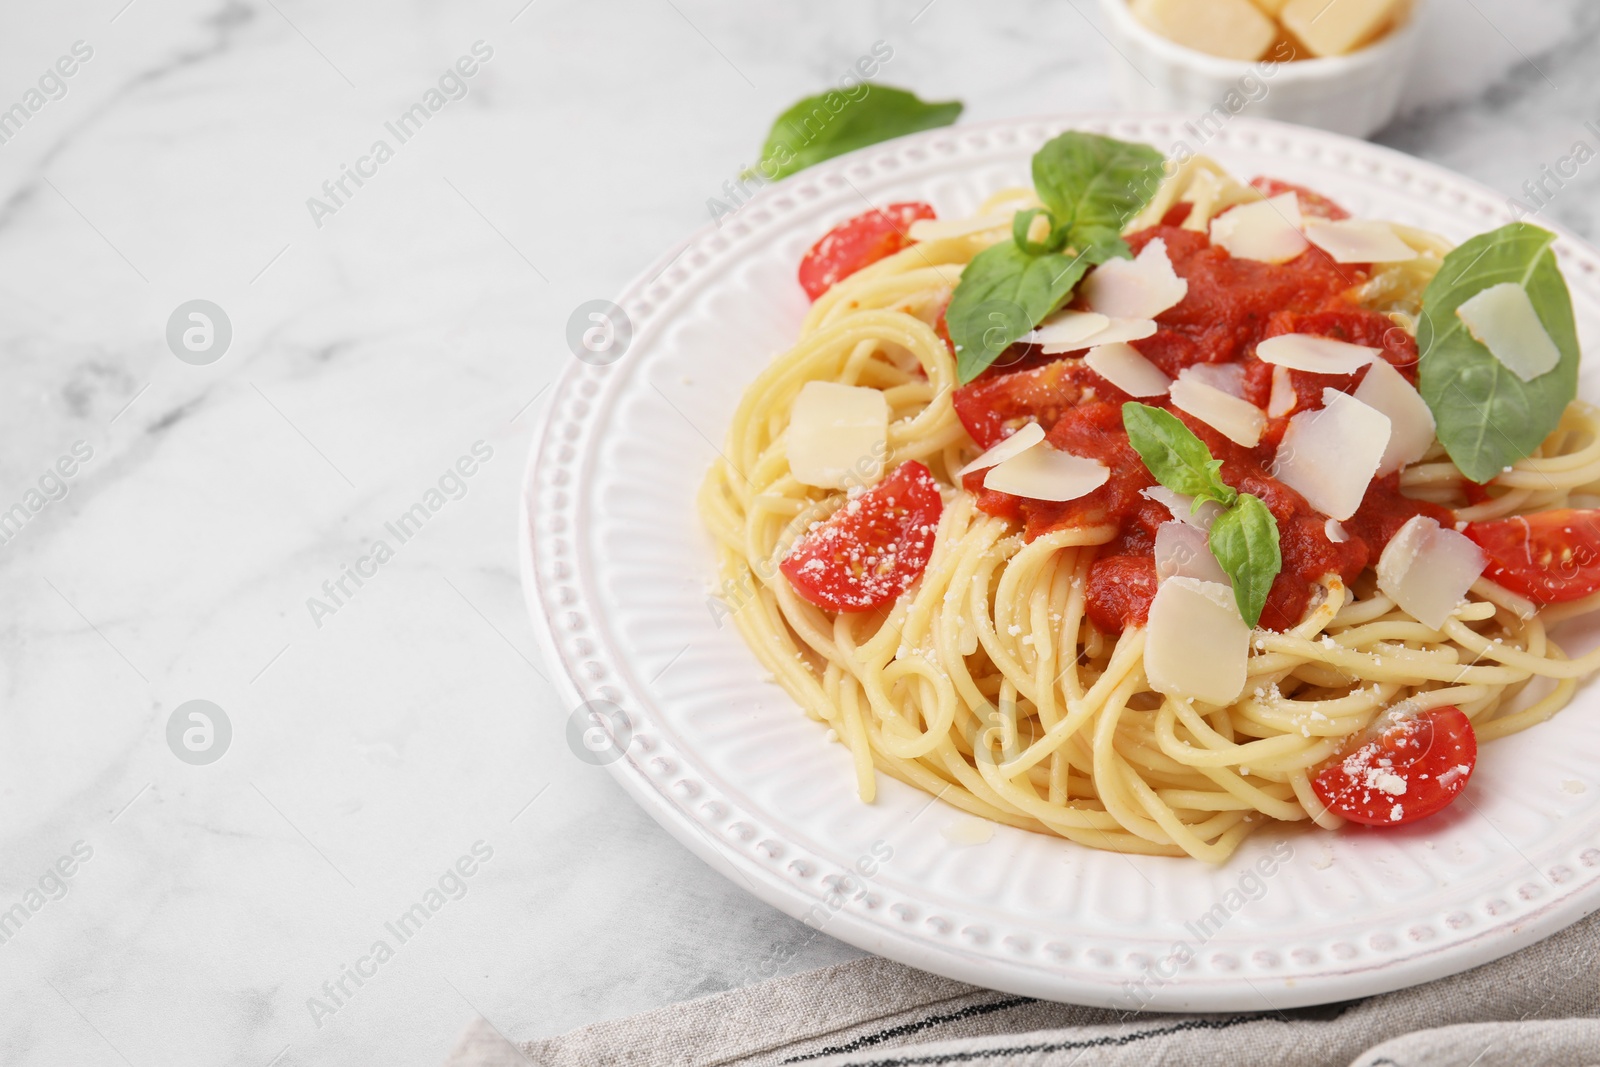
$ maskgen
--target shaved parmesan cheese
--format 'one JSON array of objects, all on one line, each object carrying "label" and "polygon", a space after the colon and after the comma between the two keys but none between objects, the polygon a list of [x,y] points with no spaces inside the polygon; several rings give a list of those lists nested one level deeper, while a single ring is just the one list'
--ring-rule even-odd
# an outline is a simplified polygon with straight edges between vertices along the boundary
[{"label": "shaved parmesan cheese", "polygon": [[1087,347],[1080,342],[1104,330],[1112,322],[1108,316],[1094,312],[1064,310],[1054,314],[1023,338],[1024,342],[1045,345],[1047,352],[1052,350],[1050,346],[1065,346],[1062,351],[1069,351],[1075,348]]},{"label": "shaved parmesan cheese", "polygon": [[1325,534],[1332,543],[1344,543],[1349,540],[1349,536],[1340,522],[1331,518],[1325,521]]},{"label": "shaved parmesan cheese", "polygon": [[[1154,335],[1159,328],[1153,319],[1115,319],[1105,328],[1085,340],[1084,344],[1088,347],[1095,347],[1144,339]],[[1048,345],[1044,351],[1048,354],[1052,352]]]},{"label": "shaved parmesan cheese", "polygon": [[1485,289],[1458,306],[1456,312],[1474,339],[1483,344],[1498,361],[1523,381],[1529,382],[1555,368],[1560,361],[1560,353],[1540,320],[1525,290],[1517,283],[1505,282]]},{"label": "shaved parmesan cheese", "polygon": [[1380,349],[1353,344],[1326,337],[1302,334],[1285,334],[1261,341],[1256,348],[1256,356],[1264,362],[1306,372],[1339,375],[1351,375],[1380,356]]},{"label": "shaved parmesan cheese", "polygon": [[[1227,174],[1208,169],[1197,169],[1178,202],[1191,204],[1192,208],[1181,225],[1183,229],[1198,233],[1207,233],[1211,219],[1228,209],[1240,204],[1265,200],[1263,194],[1253,187],[1239,182]],[[1201,160],[1206,157],[1194,157]]]},{"label": "shaved parmesan cheese", "polygon": [[1015,433],[999,442],[957,472],[958,478],[982,469],[993,467],[1004,461],[1022,453],[1043,441],[1046,435],[1042,426],[1037,423],[1029,423],[1019,428]]},{"label": "shaved parmesan cheese", "polygon": [[1286,415],[1294,408],[1298,401],[1288,367],[1276,366],[1273,371],[1271,392],[1267,412],[1270,417],[1277,418]]},{"label": "shaved parmesan cheese", "polygon": [[1149,611],[1144,658],[1146,674],[1152,689],[1177,700],[1193,699],[1210,705],[1227,705],[1238,699],[1245,686],[1251,632],[1239,613],[1232,590],[1226,585],[1185,577],[1173,577],[1161,583]]},{"label": "shaved parmesan cheese", "polygon": [[1325,388],[1323,409],[1302,412],[1292,417],[1278,449],[1271,474],[1301,494],[1314,509],[1341,521],[1352,516],[1360,505],[1384,455],[1392,433],[1388,416],[1351,396]]},{"label": "shaved parmesan cheese", "polygon": [[1245,368],[1243,364],[1230,362],[1222,364],[1197,364],[1187,368],[1181,372],[1182,376],[1194,380],[1235,397],[1243,397],[1245,393]]},{"label": "shaved parmesan cheese", "polygon": [[1037,500],[1059,502],[1077,499],[1097,489],[1109,480],[1109,469],[1098,462],[1042,445],[1027,449],[991,468],[984,479],[984,488]]},{"label": "shaved parmesan cheese", "polygon": [[1337,263],[1388,263],[1417,259],[1418,252],[1398,236],[1391,225],[1383,221],[1348,219],[1335,221],[1309,220],[1304,231],[1308,240],[1326,253]]},{"label": "shaved parmesan cheese", "polygon": [[1259,443],[1266,421],[1263,412],[1253,404],[1199,381],[1186,369],[1171,388],[1170,395],[1173,406],[1198,419],[1241,446],[1252,447]]},{"label": "shaved parmesan cheese", "polygon": [[1433,519],[1421,515],[1411,518],[1392,538],[1380,557],[1376,569],[1379,588],[1409,614],[1428,627],[1437,630],[1448,620],[1485,567],[1487,561],[1481,549],[1463,534],[1442,527]]},{"label": "shaved parmesan cheese", "polygon": [[[1095,332],[1071,341],[1043,341],[1043,353],[1055,354],[1148,338],[1157,332],[1157,323],[1148,319],[1110,320],[1107,325]],[[1042,325],[1037,334],[1045,330]]]},{"label": "shaved parmesan cheese", "polygon": [[1010,229],[1012,223],[1013,213],[997,213],[958,219],[917,219],[907,231],[912,240],[921,242],[967,236],[1002,228]]},{"label": "shaved parmesan cheese", "polygon": [[1387,416],[1391,424],[1391,436],[1377,471],[1378,476],[1387,475],[1421,459],[1433,444],[1436,428],[1432,413],[1420,395],[1393,366],[1383,360],[1375,360],[1353,397]]},{"label": "shaved parmesan cheese", "polygon": [[1273,263],[1282,263],[1294,259],[1309,246],[1301,230],[1302,218],[1295,193],[1286,193],[1268,199],[1234,207],[1212,221],[1210,231],[1212,243],[1226,250],[1231,256]]},{"label": "shaved parmesan cheese", "polygon": [[1220,504],[1211,500],[1204,501],[1198,509],[1194,509],[1194,498],[1156,484],[1141,491],[1142,496],[1166,506],[1176,520],[1208,532],[1215,520],[1224,510]]},{"label": "shaved parmesan cheese", "polygon": [[1188,281],[1175,274],[1164,239],[1156,238],[1147,243],[1135,260],[1112,259],[1094,269],[1081,283],[1079,291],[1090,309],[1115,319],[1152,319],[1181,302],[1188,293]]},{"label": "shaved parmesan cheese", "polygon": [[1181,521],[1168,521],[1157,528],[1154,550],[1154,559],[1159,583],[1174,577],[1186,577],[1231,586],[1231,581],[1210,549],[1206,532],[1198,527]]},{"label": "shaved parmesan cheese", "polygon": [[819,488],[842,489],[854,484],[871,485],[881,477],[886,448],[889,407],[883,393],[877,389],[811,380],[802,387],[793,404],[786,440],[790,471],[799,483]]},{"label": "shaved parmesan cheese", "polygon": [[1127,343],[1113,343],[1092,348],[1083,359],[1086,365],[1121,391],[1135,397],[1166,395],[1173,380]]}]

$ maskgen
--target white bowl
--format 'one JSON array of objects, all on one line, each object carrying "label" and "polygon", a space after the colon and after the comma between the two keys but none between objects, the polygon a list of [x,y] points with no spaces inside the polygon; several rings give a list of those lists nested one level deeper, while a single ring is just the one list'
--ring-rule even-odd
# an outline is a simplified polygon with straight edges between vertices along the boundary
[{"label": "white bowl", "polygon": [[1236,113],[1312,126],[1352,136],[1365,137],[1387,124],[1396,112],[1419,37],[1420,0],[1404,23],[1375,43],[1349,55],[1274,63],[1270,58],[1252,63],[1215,57],[1175,43],[1145,26],[1132,12],[1127,0],[1100,0],[1108,40],[1117,53],[1111,59],[1121,103],[1128,109],[1170,111],[1192,114],[1196,135],[1207,139]]}]

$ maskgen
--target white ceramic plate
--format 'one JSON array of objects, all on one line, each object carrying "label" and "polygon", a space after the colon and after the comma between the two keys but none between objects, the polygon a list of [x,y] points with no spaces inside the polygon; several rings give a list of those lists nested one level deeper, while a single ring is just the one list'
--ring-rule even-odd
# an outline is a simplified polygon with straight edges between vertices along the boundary
[{"label": "white ceramic plate", "polygon": [[[943,217],[962,217],[998,187],[1027,183],[1032,151],[1068,125],[1171,149],[1179,139],[1200,148],[1183,117],[1090,115],[952,128],[898,140],[801,172],[667,254],[617,299],[633,323],[632,347],[606,367],[574,360],[560,380],[528,468],[522,526],[524,583],[532,615],[573,706],[600,699],[621,706],[631,721],[631,742],[609,768],[639,803],[696,855],[770,904],[858,947],[940,974],[1001,990],[1082,1004],[1201,1011],[1279,1008],[1365,996],[1462,971],[1534,942],[1600,906],[1600,706],[1589,689],[1552,722],[1486,747],[1464,802],[1417,826],[1381,832],[1260,832],[1222,868],[1184,859],[1125,857],[998,825],[986,842],[964,814],[885,776],[875,806],[856,800],[846,752],[770,682],[731,624],[719,625],[711,607],[712,553],[692,501],[742,391],[772,355],[789,347],[807,304],[794,273],[803,252],[832,225],[877,203],[929,200]],[[1235,118],[1202,147],[1238,175],[1268,174],[1313,186],[1362,216],[1396,219],[1460,239],[1510,221],[1505,201],[1480,186],[1392,151],[1317,131]],[[1600,257],[1566,234],[1557,245],[1587,348],[1600,336]],[[1282,842],[1294,857],[1263,881],[1251,867]],[[1591,356],[1583,378],[1585,395],[1600,396],[1600,361]],[[1175,969],[1180,942],[1192,958]]]}]

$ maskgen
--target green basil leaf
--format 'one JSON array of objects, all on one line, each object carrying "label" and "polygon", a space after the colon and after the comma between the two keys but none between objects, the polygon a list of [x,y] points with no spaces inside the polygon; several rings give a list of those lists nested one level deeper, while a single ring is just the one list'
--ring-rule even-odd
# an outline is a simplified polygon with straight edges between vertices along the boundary
[{"label": "green basil leaf", "polygon": [[1231,579],[1237,606],[1247,624],[1253,628],[1257,625],[1272,585],[1282,566],[1278,527],[1273,516],[1261,499],[1251,494],[1240,494],[1235,504],[1216,519],[1209,532],[1209,543],[1212,553]]},{"label": "green basil leaf", "polygon": [[[1090,266],[1131,254],[1119,233],[1125,221],[1141,210],[1161,181],[1165,161],[1158,151],[1146,145],[1130,144],[1091,134],[1068,132],[1047,143],[1033,158],[1034,185],[1047,208],[1021,212],[1013,219],[1013,240],[984,250],[966,266],[945,315],[956,350],[959,381],[966,383],[993,364],[1001,352],[1061,306]],[[1027,225],[1040,213],[1051,219],[1052,231],[1044,243],[1027,241]]]},{"label": "green basil leaf", "polygon": [[[1567,405],[1574,399],[1580,355],[1570,296],[1551,247],[1555,234],[1520,221],[1471,239],[1447,255],[1425,294],[1418,328],[1420,392],[1436,419],[1438,438],[1461,471],[1474,482],[1485,483],[1509,465],[1531,454],[1556,426]],[[1490,286],[1507,282],[1521,284],[1561,357],[1556,368],[1525,383],[1472,336],[1455,313],[1457,306]]]},{"label": "green basil leaf", "polygon": [[1213,500],[1229,508],[1239,495],[1219,477],[1221,461],[1213,459],[1204,443],[1175,416],[1164,410],[1130,400],[1122,406],[1123,422],[1131,443],[1152,475],[1161,484],[1174,492],[1193,497],[1196,505],[1205,500]]},{"label": "green basil leaf", "polygon": [[1128,254],[1120,233],[1127,222],[1146,206],[1165,176],[1165,156],[1150,145],[1124,142],[1093,134],[1069,130],[1048,142],[1033,157],[1032,171],[1036,192],[1059,224],[1069,228],[1069,245],[1080,250],[1095,246],[1120,249],[1120,254]]},{"label": "green basil leaf", "polygon": [[[934,103],[923,101],[907,90],[864,83],[850,91],[834,90],[802,98],[778,116],[762,150],[760,163],[748,171],[774,181],[833,157],[886,140],[955,123],[964,108],[960,101]],[[865,95],[851,97],[857,90],[865,90]]]},{"label": "green basil leaf", "polygon": [[1008,239],[981,252],[966,266],[945,313],[947,326],[955,348],[959,381],[966,384],[995,362],[1001,353],[1059,306],[1095,260],[1087,256],[1072,257],[1054,253],[1030,255]]},{"label": "green basil leaf", "polygon": [[[1032,208],[1018,212],[1013,216],[1012,227],[1013,241],[1021,250],[1030,255],[1036,256],[1060,251],[1067,243],[1068,235],[1067,228],[1056,224],[1054,219],[1046,209]],[[1051,225],[1044,242],[1036,242],[1029,240],[1028,235],[1033,219],[1042,215]]]}]

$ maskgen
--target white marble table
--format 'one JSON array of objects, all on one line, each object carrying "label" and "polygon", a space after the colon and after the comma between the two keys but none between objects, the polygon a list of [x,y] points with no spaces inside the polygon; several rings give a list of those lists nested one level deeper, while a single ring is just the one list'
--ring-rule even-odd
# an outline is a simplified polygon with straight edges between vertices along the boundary
[{"label": "white marble table", "polygon": [[[882,80],[967,101],[969,119],[1111,106],[1089,0],[996,4],[956,0],[739,5],[683,0],[311,3],[307,0],[64,0],[0,14],[0,109],[46,78],[41,105],[0,147],[0,519],[4,604],[4,741],[0,745],[0,925],[0,1019],[0,1060],[9,1065],[434,1064],[475,1011],[514,1037],[538,1036],[857,954],[756,902],[691,858],[565,744],[566,709],[541,677],[517,583],[513,524],[521,469],[543,388],[564,365],[566,317],[582,301],[611,294],[661,250],[708,220],[705,201],[754,156],[772,116],[798,96],[826,85],[878,39],[895,49]],[[1439,0],[1405,115],[1383,138],[1511,193],[1570,149],[1600,109],[1591,76],[1600,12],[1582,0]],[[233,339],[220,360],[192,366],[168,351],[165,323],[178,305],[202,297],[225,309]],[[204,766],[180,761],[166,740],[173,712],[195,698],[215,702],[232,724],[226,755]],[[401,144],[384,129],[482,41],[463,90]],[[1585,170],[1549,205],[1549,216],[1592,235],[1600,169]],[[402,940],[388,927],[441,881],[451,897]],[[369,175],[315,215],[306,202],[358,164]],[[420,502],[429,518],[403,542],[385,527]],[[382,163],[360,161],[381,136],[396,150]]]}]

